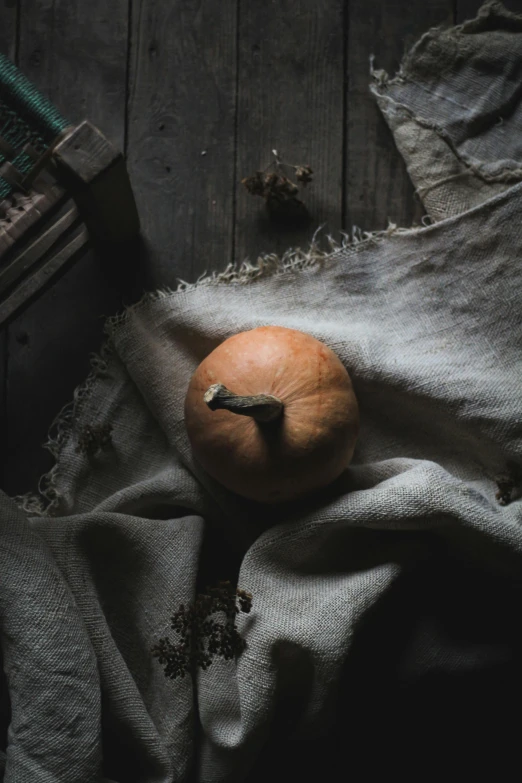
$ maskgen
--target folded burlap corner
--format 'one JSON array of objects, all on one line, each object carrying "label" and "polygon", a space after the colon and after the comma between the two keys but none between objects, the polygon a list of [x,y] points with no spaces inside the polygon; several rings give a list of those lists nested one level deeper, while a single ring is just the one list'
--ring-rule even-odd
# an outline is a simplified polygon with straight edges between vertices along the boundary
[{"label": "folded burlap corner", "polygon": [[398,74],[392,79],[383,71],[372,68],[372,91],[393,134],[398,149],[405,160],[409,174],[430,218],[437,221],[470,209],[501,192],[522,179],[522,142],[520,138],[522,111],[520,100],[520,61],[522,54],[522,16],[510,12],[498,1],[484,3],[477,17],[451,28],[434,28],[425,33],[404,59]]}]

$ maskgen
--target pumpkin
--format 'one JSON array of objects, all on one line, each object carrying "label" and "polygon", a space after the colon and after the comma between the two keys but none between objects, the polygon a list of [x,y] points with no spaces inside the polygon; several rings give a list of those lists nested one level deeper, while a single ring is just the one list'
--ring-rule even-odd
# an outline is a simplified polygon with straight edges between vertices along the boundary
[{"label": "pumpkin", "polygon": [[253,500],[268,503],[292,500],[325,486],[339,476],[352,459],[359,428],[358,405],[348,373],[336,354],[323,343],[303,332],[278,326],[264,326],[237,334],[225,340],[200,363],[190,382],[185,401],[185,424],[193,455],[210,476],[232,491]]}]

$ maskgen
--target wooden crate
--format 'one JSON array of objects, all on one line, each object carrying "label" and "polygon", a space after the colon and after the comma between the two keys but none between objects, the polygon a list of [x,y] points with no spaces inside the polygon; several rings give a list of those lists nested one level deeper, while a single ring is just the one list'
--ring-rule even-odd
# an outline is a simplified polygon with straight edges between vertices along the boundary
[{"label": "wooden crate", "polygon": [[139,233],[138,215],[123,156],[91,122],[85,121],[76,126],[67,123],[54,108],[5,57],[0,56],[0,114],[3,118],[3,133],[0,137],[0,227],[0,325],[7,322],[36,296],[49,286],[55,278],[83,254],[88,247],[100,243],[117,243],[131,239]]}]

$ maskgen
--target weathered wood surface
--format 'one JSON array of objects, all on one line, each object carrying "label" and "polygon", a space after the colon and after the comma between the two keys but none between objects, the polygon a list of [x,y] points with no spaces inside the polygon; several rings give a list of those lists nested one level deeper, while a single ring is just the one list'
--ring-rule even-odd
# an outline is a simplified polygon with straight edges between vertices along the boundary
[{"label": "weathered wood surface", "polygon": [[237,47],[237,0],[135,0],[132,4],[132,39],[129,76],[127,156],[130,175],[135,191],[147,253],[147,282],[149,286],[175,286],[178,278],[194,280],[203,270],[220,268],[231,260],[233,253],[234,200],[235,166],[234,162]]},{"label": "weathered wood surface", "polygon": [[54,148],[54,157],[61,167],[64,182],[77,202],[86,222],[88,229],[95,238],[114,242],[134,240],[139,232],[139,217],[126,169],[123,152],[114,146],[99,129],[87,120],[83,120],[79,125],[70,129]]},{"label": "weathered wood surface", "polygon": [[0,51],[15,62],[17,55],[17,34],[18,12],[18,0],[4,0],[1,10],[0,39]]},{"label": "weathered wood surface", "polygon": [[[370,55],[375,55],[375,66],[394,73],[405,50],[429,27],[473,17],[481,3],[469,0],[321,0],[251,0],[116,0],[108,5],[105,0],[21,0],[22,14],[11,0],[0,11],[0,45],[13,56],[19,39],[19,66],[73,122],[87,118],[125,153],[140,215],[143,240],[138,278],[128,258],[118,266],[91,253],[8,328],[8,355],[0,353],[7,374],[2,385],[8,425],[3,448],[9,459],[2,486],[10,493],[31,489],[52,459],[41,447],[52,419],[88,372],[89,353],[99,348],[104,318],[147,288],[175,285],[179,278],[193,282],[205,270],[219,270],[232,261],[253,260],[261,252],[282,252],[290,246],[307,246],[317,226],[339,238],[339,229],[350,231],[354,224],[366,230],[384,228],[389,220],[405,226],[420,220],[422,212],[390,133],[369,92]],[[299,230],[277,229],[267,220],[262,200],[249,195],[239,180],[270,163],[273,148],[289,163],[311,165],[315,179],[302,193],[311,216],[310,225]],[[522,0],[505,0],[510,9],[522,11]]]},{"label": "weathered wood surface", "polygon": [[[290,246],[307,245],[315,228],[324,224],[324,233],[336,234],[342,224],[343,180],[343,136],[345,33],[347,18],[346,4],[341,0],[329,0],[319,3],[314,0],[287,0],[277,3],[240,3],[238,34],[238,83],[237,110],[235,258],[240,261],[247,256],[253,261],[259,252],[283,252]],[[268,218],[263,200],[248,193],[240,183],[241,179],[267,167],[273,160],[273,148],[287,164],[312,166],[314,182],[301,190],[301,197],[311,216],[311,225],[305,229],[275,228]],[[287,172],[293,180],[292,170]]]}]

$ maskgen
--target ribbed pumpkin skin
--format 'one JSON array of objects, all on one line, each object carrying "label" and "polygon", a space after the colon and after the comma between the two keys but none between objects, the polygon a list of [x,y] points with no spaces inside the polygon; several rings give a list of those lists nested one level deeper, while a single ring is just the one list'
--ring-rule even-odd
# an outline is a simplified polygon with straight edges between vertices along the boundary
[{"label": "ribbed pumpkin skin", "polygon": [[[202,361],[191,379],[185,401],[185,424],[195,458],[212,477],[237,494],[260,502],[274,503],[298,498],[328,484],[340,475],[352,459],[359,428],[358,405],[348,373],[334,352],[321,342],[302,332],[282,327],[267,326],[236,334],[222,343]],[[208,387],[221,382],[231,391],[241,395],[271,394],[284,402],[283,416],[273,423],[261,424],[250,417],[223,410],[210,410],[203,398]]]}]

